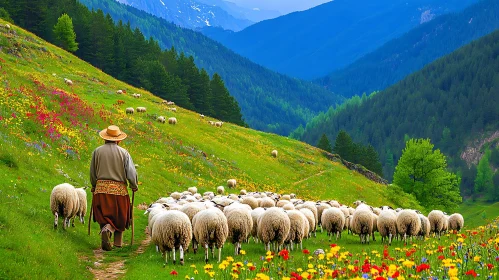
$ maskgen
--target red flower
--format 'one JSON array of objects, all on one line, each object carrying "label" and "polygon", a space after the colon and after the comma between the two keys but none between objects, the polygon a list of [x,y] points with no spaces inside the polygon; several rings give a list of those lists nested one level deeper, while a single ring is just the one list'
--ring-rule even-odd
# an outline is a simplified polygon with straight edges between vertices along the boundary
[{"label": "red flower", "polygon": [[487,268],[490,270],[494,268],[494,265],[490,263],[488,265],[487,263]]},{"label": "red flower", "polygon": [[288,260],[289,258],[289,251],[288,251],[285,249],[282,250],[277,254],[285,260]]},{"label": "red flower", "polygon": [[337,246],[337,244],[330,244],[330,248],[333,248]]},{"label": "red flower", "polygon": [[253,266],[249,267],[250,272],[251,271],[254,271],[256,268],[256,266]]},{"label": "red flower", "polygon": [[302,252],[305,254],[310,254],[310,251],[308,249],[304,249]]},{"label": "red flower", "polygon": [[470,275],[474,277],[475,279],[477,277],[477,273],[472,269],[473,270],[470,270],[465,273],[466,275]]},{"label": "red flower", "polygon": [[416,270],[418,273],[422,271],[430,269],[430,266],[427,264],[422,264],[418,266],[417,265]]},{"label": "red flower", "polygon": [[437,259],[441,260],[445,259],[445,256],[441,255],[437,257],[439,258]]},{"label": "red flower", "polygon": [[400,276],[399,271],[397,271],[391,275],[391,278],[396,278]]},{"label": "red flower", "polygon": [[443,246],[438,246],[438,252],[443,252]]},{"label": "red flower", "polygon": [[387,249],[384,249],[383,254],[383,258],[385,259],[389,257],[389,253]]},{"label": "red flower", "polygon": [[170,275],[174,275],[175,276],[179,274],[174,270],[173,269],[170,273]]},{"label": "red flower", "polygon": [[376,278],[374,279],[376,280],[386,280],[386,278],[380,276]]}]

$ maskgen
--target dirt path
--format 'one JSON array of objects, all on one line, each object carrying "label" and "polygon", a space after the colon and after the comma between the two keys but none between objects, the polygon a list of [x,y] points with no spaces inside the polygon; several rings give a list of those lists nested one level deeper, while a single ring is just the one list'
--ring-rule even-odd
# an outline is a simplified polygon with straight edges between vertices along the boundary
[{"label": "dirt path", "polygon": [[308,180],[313,177],[319,176],[328,171],[331,171],[329,170],[324,170],[316,174],[310,176],[294,183],[293,182],[293,186],[297,185],[307,180]]},{"label": "dirt path", "polygon": [[[97,260],[94,264],[94,268],[88,267],[94,276],[94,279],[116,279],[122,276],[126,273],[125,260],[122,260],[109,263],[103,263],[105,257],[103,249],[94,250],[94,255]],[[133,257],[143,253],[148,245],[150,244],[151,239],[148,233],[147,236],[142,242],[135,252],[131,253],[129,257]]]}]

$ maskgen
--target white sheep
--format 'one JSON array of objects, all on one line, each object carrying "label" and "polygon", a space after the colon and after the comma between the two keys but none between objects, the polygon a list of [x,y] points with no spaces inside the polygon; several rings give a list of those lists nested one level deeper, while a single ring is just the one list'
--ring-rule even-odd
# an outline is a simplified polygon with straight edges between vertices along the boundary
[{"label": "white sheep", "polygon": [[316,226],[315,216],[311,210],[307,208],[303,208],[299,209],[295,209],[301,211],[305,216],[308,222],[309,227],[309,231],[307,237],[310,237],[313,232],[315,232]]},{"label": "white sheep", "polygon": [[222,127],[223,123],[224,122],[216,122],[213,124],[217,127]]},{"label": "white sheep", "polygon": [[314,202],[308,201],[304,202],[306,203],[296,205],[295,208],[298,210],[305,208],[309,209],[313,214],[314,216],[315,225],[311,226],[313,228],[314,238],[316,235],[316,230],[318,223],[318,219],[319,219],[318,215],[317,208]]},{"label": "white sheep", "polygon": [[448,219],[448,225],[449,223],[448,229],[450,230],[454,230],[459,232],[463,227],[464,225],[464,219],[462,215],[458,213],[453,213],[455,214],[450,215]]},{"label": "white sheep", "polygon": [[434,210],[429,213],[428,218],[430,222],[430,233],[435,234],[437,235],[440,240],[441,235],[444,230],[444,225],[445,227],[446,220],[445,216],[443,212],[439,210]]},{"label": "white sheep", "polygon": [[388,244],[391,245],[392,239],[392,238],[396,236],[397,232],[397,217],[394,210],[382,210],[379,215],[378,218],[377,223],[377,227],[382,239],[381,240],[383,243],[388,237]]},{"label": "white sheep", "polygon": [[273,243],[275,251],[279,251],[281,248],[289,233],[290,227],[290,220],[288,216],[282,208],[273,207],[268,209],[260,215],[258,222],[258,235],[259,239],[263,242],[265,246],[265,250],[270,251],[271,249],[271,243]]},{"label": "white sheep", "polygon": [[370,239],[370,235],[373,231],[373,217],[371,207],[363,202],[358,203],[360,204],[354,203],[358,205],[353,214],[352,221],[351,219],[352,232],[359,235],[361,243],[368,243],[369,245]]},{"label": "white sheep", "polygon": [[397,218],[397,231],[400,236],[403,237],[404,242],[407,243],[407,235],[412,239],[413,236],[417,236],[420,231],[421,227],[421,221],[416,211],[408,209],[404,209],[399,212]]},{"label": "white sheep", "polygon": [[176,249],[179,249],[180,253],[179,259],[182,266],[184,263],[184,248],[187,249],[192,239],[192,227],[188,216],[183,212],[175,210],[168,211],[165,211],[159,215],[154,224],[152,231],[152,242],[158,246],[160,251],[165,257],[165,266],[168,262],[168,253],[173,250],[173,265],[176,261]]},{"label": "white sheep", "polygon": [[230,188],[235,188],[237,184],[237,183],[236,179],[231,179],[227,180],[227,187]]},{"label": "white sheep", "polygon": [[252,209],[251,214],[250,212],[253,221],[253,225],[251,233],[251,235],[254,239],[254,240],[257,244],[258,240],[257,238],[258,236],[258,220],[261,214],[263,214],[264,211],[265,213],[265,209],[260,207],[259,207]]},{"label": "white sheep", "polygon": [[217,189],[217,193],[221,195],[223,195],[225,192],[225,190],[223,186],[218,186]]},{"label": "white sheep", "polygon": [[331,241],[331,236],[336,233],[336,240],[341,237],[341,233],[344,227],[345,223],[345,215],[340,209],[335,207],[331,207],[324,210],[321,215],[321,222],[322,226],[326,231],[329,237],[329,241]]},{"label": "white sheep", "polygon": [[11,26],[9,24],[5,24],[5,26],[7,29],[11,29]]},{"label": "white sheep", "polygon": [[235,255],[238,255],[241,249],[241,243],[246,242],[252,231],[253,227],[253,220],[251,214],[251,209],[246,208],[241,206],[237,206],[226,214],[228,226],[229,233],[228,234],[228,238],[234,246],[235,250]]},{"label": "white sheep", "polygon": [[175,117],[171,117],[168,119],[168,123],[174,125],[178,124],[177,123],[177,119]]},{"label": "white sheep", "polygon": [[167,101],[166,104],[167,105],[175,105],[175,102],[171,101]]},{"label": "white sheep", "polygon": [[197,191],[197,187],[189,187],[188,190],[191,194],[196,194],[198,190]]},{"label": "white sheep", "polygon": [[173,112],[177,112],[177,108],[173,107],[174,108],[169,108],[169,110]]},{"label": "white sheep", "polygon": [[118,90],[117,89],[116,94],[123,94],[123,90]]},{"label": "white sheep", "polygon": [[87,210],[87,194],[84,188],[77,188],[75,189],[76,191],[78,196],[79,202],[79,207],[76,216],[79,217],[81,223],[84,224],[84,222]]},{"label": "white sheep", "polygon": [[278,155],[278,151],[277,150],[273,150],[271,153],[271,154],[275,159]]},{"label": "white sheep", "polygon": [[134,108],[130,107],[126,108],[126,114],[134,114],[135,110],[134,112]]},{"label": "white sheep", "polygon": [[297,210],[292,210],[286,212],[290,220],[290,229],[287,237],[284,244],[289,244],[290,250],[293,250],[294,244],[300,244],[300,249],[302,249],[302,241],[308,234],[308,222],[306,218],[303,213]]},{"label": "white sheep", "polygon": [[157,121],[163,124],[166,122],[166,118],[163,116],[159,116],[158,118],[157,116]]},{"label": "white sheep", "polygon": [[259,204],[257,200],[257,199],[252,196],[244,196],[242,199],[241,203],[249,205],[252,209],[258,208]]},{"label": "white sheep", "polygon": [[431,226],[428,218],[422,214],[418,214],[418,218],[419,216],[421,223],[421,227],[418,235],[423,241],[425,238],[425,237],[429,236]]},{"label": "white sheep", "polygon": [[73,84],[73,81],[66,78],[64,78],[66,84],[70,86],[74,85]]},{"label": "white sheep", "polygon": [[281,207],[285,210],[296,210],[295,206],[293,205],[295,204],[289,203],[286,204]]},{"label": "white sheep", "polygon": [[247,195],[247,191],[245,189],[241,189],[243,190],[240,190],[240,195]]},{"label": "white sheep", "polygon": [[199,114],[199,117],[204,119],[205,117],[205,115],[203,114]]},{"label": "white sheep", "polygon": [[58,224],[58,219],[60,215],[63,219],[63,227],[64,229],[70,225],[70,219],[76,216],[79,210],[79,198],[77,193],[74,187],[68,183],[64,183],[54,187],[51,193],[50,200],[50,205],[51,211],[55,217],[54,224],[54,228],[57,228]]},{"label": "white sheep", "polygon": [[268,197],[263,197],[265,198],[261,198],[261,200],[259,202],[259,207],[267,208],[276,207],[275,202],[272,198]]},{"label": "white sheep", "polygon": [[140,98],[141,96],[141,94],[135,94],[135,93],[131,95],[135,98]]},{"label": "white sheep", "polygon": [[218,256],[218,262],[221,262],[221,250],[228,236],[228,225],[227,218],[220,209],[214,207],[198,212],[193,218],[193,225],[195,241],[205,248],[205,261],[208,262],[208,251],[211,247],[213,256],[215,247],[219,249]]},{"label": "white sheep", "polygon": [[324,203],[318,203],[316,204],[317,212],[317,216],[319,220],[317,224],[321,226],[321,233],[322,231],[322,223],[321,225],[322,214],[325,210],[330,208],[332,207],[328,204]]},{"label": "white sheep", "polygon": [[144,107],[137,107],[136,110],[138,113],[142,113],[146,112],[146,108]]}]

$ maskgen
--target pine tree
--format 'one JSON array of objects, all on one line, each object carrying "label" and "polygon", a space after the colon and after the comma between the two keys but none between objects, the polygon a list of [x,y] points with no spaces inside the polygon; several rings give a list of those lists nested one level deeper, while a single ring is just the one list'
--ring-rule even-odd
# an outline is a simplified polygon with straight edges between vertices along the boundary
[{"label": "pine tree", "polygon": [[323,150],[328,152],[332,152],[332,149],[331,144],[328,138],[324,132],[323,134],[319,141],[317,145],[317,147]]},{"label": "pine tree", "polygon": [[341,130],[337,136],[336,138],[335,145],[333,149],[334,153],[340,155],[343,159],[348,161],[352,161],[354,157],[354,144],[351,138],[346,131],[342,130]]},{"label": "pine tree", "polygon": [[75,52],[78,48],[78,44],[76,41],[76,34],[74,31],[72,20],[67,14],[63,14],[62,16],[58,18],[57,24],[54,27],[54,33],[61,47],[70,52]]}]

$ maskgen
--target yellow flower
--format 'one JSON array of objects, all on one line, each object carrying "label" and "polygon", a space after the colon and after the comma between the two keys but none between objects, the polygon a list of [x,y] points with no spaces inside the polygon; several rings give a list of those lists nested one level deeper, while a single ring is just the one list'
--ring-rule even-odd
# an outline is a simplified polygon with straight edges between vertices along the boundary
[{"label": "yellow flower", "polygon": [[208,273],[210,277],[213,277],[215,274],[215,272],[210,272]]},{"label": "yellow flower", "polygon": [[198,270],[195,270],[194,273],[195,275],[199,274]]},{"label": "yellow flower", "polygon": [[304,272],[299,276],[301,276],[306,279],[308,278],[310,274],[308,272]]},{"label": "yellow flower", "polygon": [[310,269],[315,267],[311,264],[308,264],[308,268]]},{"label": "yellow flower", "polygon": [[475,262],[479,262],[481,258],[481,256],[475,256],[474,259]]},{"label": "yellow flower", "polygon": [[204,267],[205,270],[209,270],[213,268],[213,265],[211,264],[206,264]]},{"label": "yellow flower", "polygon": [[191,278],[187,275],[186,274],[185,279],[189,279]]},{"label": "yellow flower", "polygon": [[301,268],[297,268],[297,272],[302,272],[304,270]]},{"label": "yellow flower", "polygon": [[192,268],[196,268],[196,265],[193,264],[189,266]]},{"label": "yellow flower", "polygon": [[319,254],[318,256],[319,260],[323,260],[325,256],[324,254]]},{"label": "yellow flower", "polygon": [[246,255],[246,251],[244,250],[240,250],[240,254],[242,255]]},{"label": "yellow flower", "polygon": [[230,256],[225,259],[229,262],[233,262],[234,261],[233,257]]},{"label": "yellow flower", "polygon": [[254,264],[250,262],[248,263],[247,264],[248,267],[252,267],[253,265]]},{"label": "yellow flower", "polygon": [[270,277],[262,273],[258,273],[256,276],[256,279],[261,280],[270,280]]},{"label": "yellow flower", "polygon": [[413,267],[415,263],[412,261],[407,260],[402,263],[402,264],[407,267],[409,268]]},{"label": "yellow flower", "polygon": [[236,273],[232,273],[231,275],[233,279],[238,279],[239,277],[240,276]]},{"label": "yellow flower", "polygon": [[458,275],[458,269],[455,267],[451,268],[450,268],[448,272],[448,275],[451,277],[457,277]]}]

